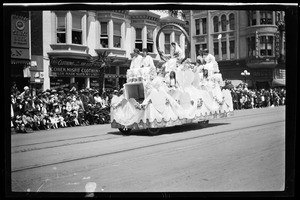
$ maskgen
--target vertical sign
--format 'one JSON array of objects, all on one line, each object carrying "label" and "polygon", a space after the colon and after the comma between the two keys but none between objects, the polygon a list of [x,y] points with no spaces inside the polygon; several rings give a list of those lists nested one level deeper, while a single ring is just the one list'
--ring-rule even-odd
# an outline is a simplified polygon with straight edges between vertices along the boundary
[{"label": "vertical sign", "polygon": [[275,52],[276,58],[279,58],[280,56],[280,34],[278,30],[275,35]]},{"label": "vertical sign", "polygon": [[256,47],[255,45],[256,51],[256,53],[255,54],[257,59],[259,55],[258,44],[259,46],[259,40],[258,33],[256,30],[255,35],[255,43]]},{"label": "vertical sign", "polygon": [[16,12],[11,15],[11,58],[22,59],[30,59],[29,52],[29,12],[21,11],[20,12]]}]

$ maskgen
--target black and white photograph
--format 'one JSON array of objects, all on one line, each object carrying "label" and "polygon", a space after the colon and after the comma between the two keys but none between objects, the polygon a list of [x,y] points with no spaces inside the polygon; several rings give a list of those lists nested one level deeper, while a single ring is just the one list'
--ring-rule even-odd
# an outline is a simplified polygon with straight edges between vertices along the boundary
[{"label": "black and white photograph", "polygon": [[51,3],[8,3],[3,4],[4,55],[3,74],[5,104],[5,172],[4,176],[6,197],[52,197],[65,196],[100,197],[144,196],[170,198],[175,197],[236,195],[269,196],[295,196],[295,155],[297,88],[296,80],[298,47],[298,3],[191,3],[103,3],[99,2]]}]

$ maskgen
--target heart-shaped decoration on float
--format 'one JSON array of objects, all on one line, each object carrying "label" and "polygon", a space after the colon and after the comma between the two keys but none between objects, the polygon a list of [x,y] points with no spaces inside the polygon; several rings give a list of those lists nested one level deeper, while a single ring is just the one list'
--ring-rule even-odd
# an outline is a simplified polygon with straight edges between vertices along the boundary
[{"label": "heart-shaped decoration on float", "polygon": [[191,85],[194,80],[194,73],[189,69],[185,71],[184,72],[184,76],[183,74],[184,82],[184,86],[187,87]]},{"label": "heart-shaped decoration on float", "polygon": [[228,108],[233,108],[233,105],[231,93],[228,89],[226,89],[222,90],[222,92],[224,97],[225,103],[230,107]]},{"label": "heart-shaped decoration on float", "polygon": [[119,104],[122,100],[123,99],[125,99],[121,96],[117,96],[115,94],[111,100],[111,106],[115,106]]},{"label": "heart-shaped decoration on float", "polygon": [[193,86],[197,88],[201,87],[200,86],[200,77],[199,73],[195,72],[197,73],[194,73],[194,79],[192,83]]},{"label": "heart-shaped decoration on float", "polygon": [[180,104],[183,108],[183,109],[187,110],[191,108],[192,104],[191,103],[191,99],[190,95],[186,92],[185,92],[181,94],[179,98]]},{"label": "heart-shaped decoration on float", "polygon": [[181,86],[182,87],[184,83],[184,72],[182,71],[176,71],[176,79],[180,87]]},{"label": "heart-shaped decoration on float", "polygon": [[123,106],[124,108],[124,106],[128,101],[127,100],[123,98],[120,104],[122,108]]},{"label": "heart-shaped decoration on float", "polygon": [[149,96],[149,99],[151,99],[153,105],[158,111],[162,113],[163,112],[164,112],[166,105],[165,106],[166,99],[166,95],[161,91],[158,92],[157,90],[152,90],[152,91]]}]

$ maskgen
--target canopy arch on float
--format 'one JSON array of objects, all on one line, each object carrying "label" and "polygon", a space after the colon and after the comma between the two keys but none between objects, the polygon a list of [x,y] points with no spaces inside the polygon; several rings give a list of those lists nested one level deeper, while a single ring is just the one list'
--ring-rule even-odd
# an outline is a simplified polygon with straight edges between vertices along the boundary
[{"label": "canopy arch on float", "polygon": [[190,52],[190,39],[188,34],[185,30],[184,28],[179,25],[174,23],[169,23],[171,24],[167,24],[161,27],[158,32],[156,38],[156,47],[161,59],[166,62],[165,58],[163,56],[161,50],[160,52],[159,41],[159,37],[163,29],[167,28],[165,27],[173,26],[177,27],[185,36],[188,42],[187,43],[187,48],[185,50],[185,57],[181,62],[181,63],[185,61],[188,57]]}]

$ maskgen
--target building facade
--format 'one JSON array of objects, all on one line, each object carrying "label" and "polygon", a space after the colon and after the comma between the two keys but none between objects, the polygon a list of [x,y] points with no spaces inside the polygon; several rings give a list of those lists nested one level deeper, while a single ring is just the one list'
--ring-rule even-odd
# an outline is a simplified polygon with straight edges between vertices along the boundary
[{"label": "building facade", "polygon": [[[245,79],[249,86],[255,88],[267,88],[271,86],[281,86],[285,85],[285,41],[284,18],[285,13],[282,11],[271,11],[255,10],[251,11],[227,10],[192,10],[185,13],[189,22],[191,46],[191,57],[194,62],[200,49],[207,49],[215,56],[224,79],[230,80],[235,84],[241,83]],[[245,70],[250,72],[250,77],[244,77],[240,74]]]},{"label": "building facade", "polygon": [[[32,60],[38,65],[37,68],[42,68],[42,78],[39,77],[42,84],[43,90],[74,85],[79,88],[99,88],[99,77],[101,72],[99,69],[99,63],[91,61],[96,59],[99,54],[108,53],[108,57],[113,58],[114,62],[106,69],[103,81],[104,88],[121,88],[126,81],[126,72],[130,65],[133,49],[138,48],[141,52],[144,47],[148,49],[149,55],[153,57],[155,65],[160,65],[160,59],[156,45],[156,39],[157,33],[161,26],[167,23],[175,23],[184,26],[185,22],[172,17],[166,17],[160,18],[160,15],[154,13],[147,10],[106,10],[96,11],[76,10],[66,11],[61,10],[57,11],[42,11],[41,13],[33,11],[32,15],[43,20],[40,28],[42,36],[42,45],[35,48],[43,48],[32,55]],[[160,34],[159,39],[160,48],[167,54],[170,54],[170,43],[175,41],[181,46],[185,46],[185,35],[176,28],[170,28],[165,30]]]},{"label": "building facade", "polygon": [[[12,30],[12,39],[20,36],[22,31],[27,32],[27,43],[17,43],[17,38],[12,46],[12,75],[17,81],[25,78],[25,73],[15,73],[16,69],[25,69],[30,67],[30,71],[24,84],[29,84],[34,88],[43,90],[74,85],[80,89],[93,87],[98,89],[101,84],[105,88],[121,88],[126,81],[126,72],[130,65],[133,49],[147,48],[156,66],[161,64],[156,44],[157,34],[160,28],[169,23],[175,23],[186,29],[189,34],[191,43],[189,51],[191,60],[195,62],[200,49],[207,49],[215,56],[224,79],[230,80],[235,84],[241,83],[245,79],[240,73],[247,69],[250,73],[246,81],[250,87],[259,88],[264,88],[276,85],[285,85],[285,44],[284,11],[259,11],[219,10],[184,10],[186,21],[181,20],[170,16],[162,17],[156,13],[146,10],[100,10],[96,11],[78,10],[54,10],[52,11],[34,11],[17,14],[21,16],[12,21],[12,28],[17,28],[16,21],[21,19],[30,28],[20,31]],[[166,27],[159,36],[159,48],[169,55],[171,50],[170,43],[176,41],[184,50],[187,46],[185,35],[175,27]],[[113,58],[114,62],[106,69],[104,79],[99,78],[103,73],[99,68],[99,63],[92,61],[105,52],[108,53],[108,57]],[[21,49],[23,53],[21,57],[16,53]]]}]

